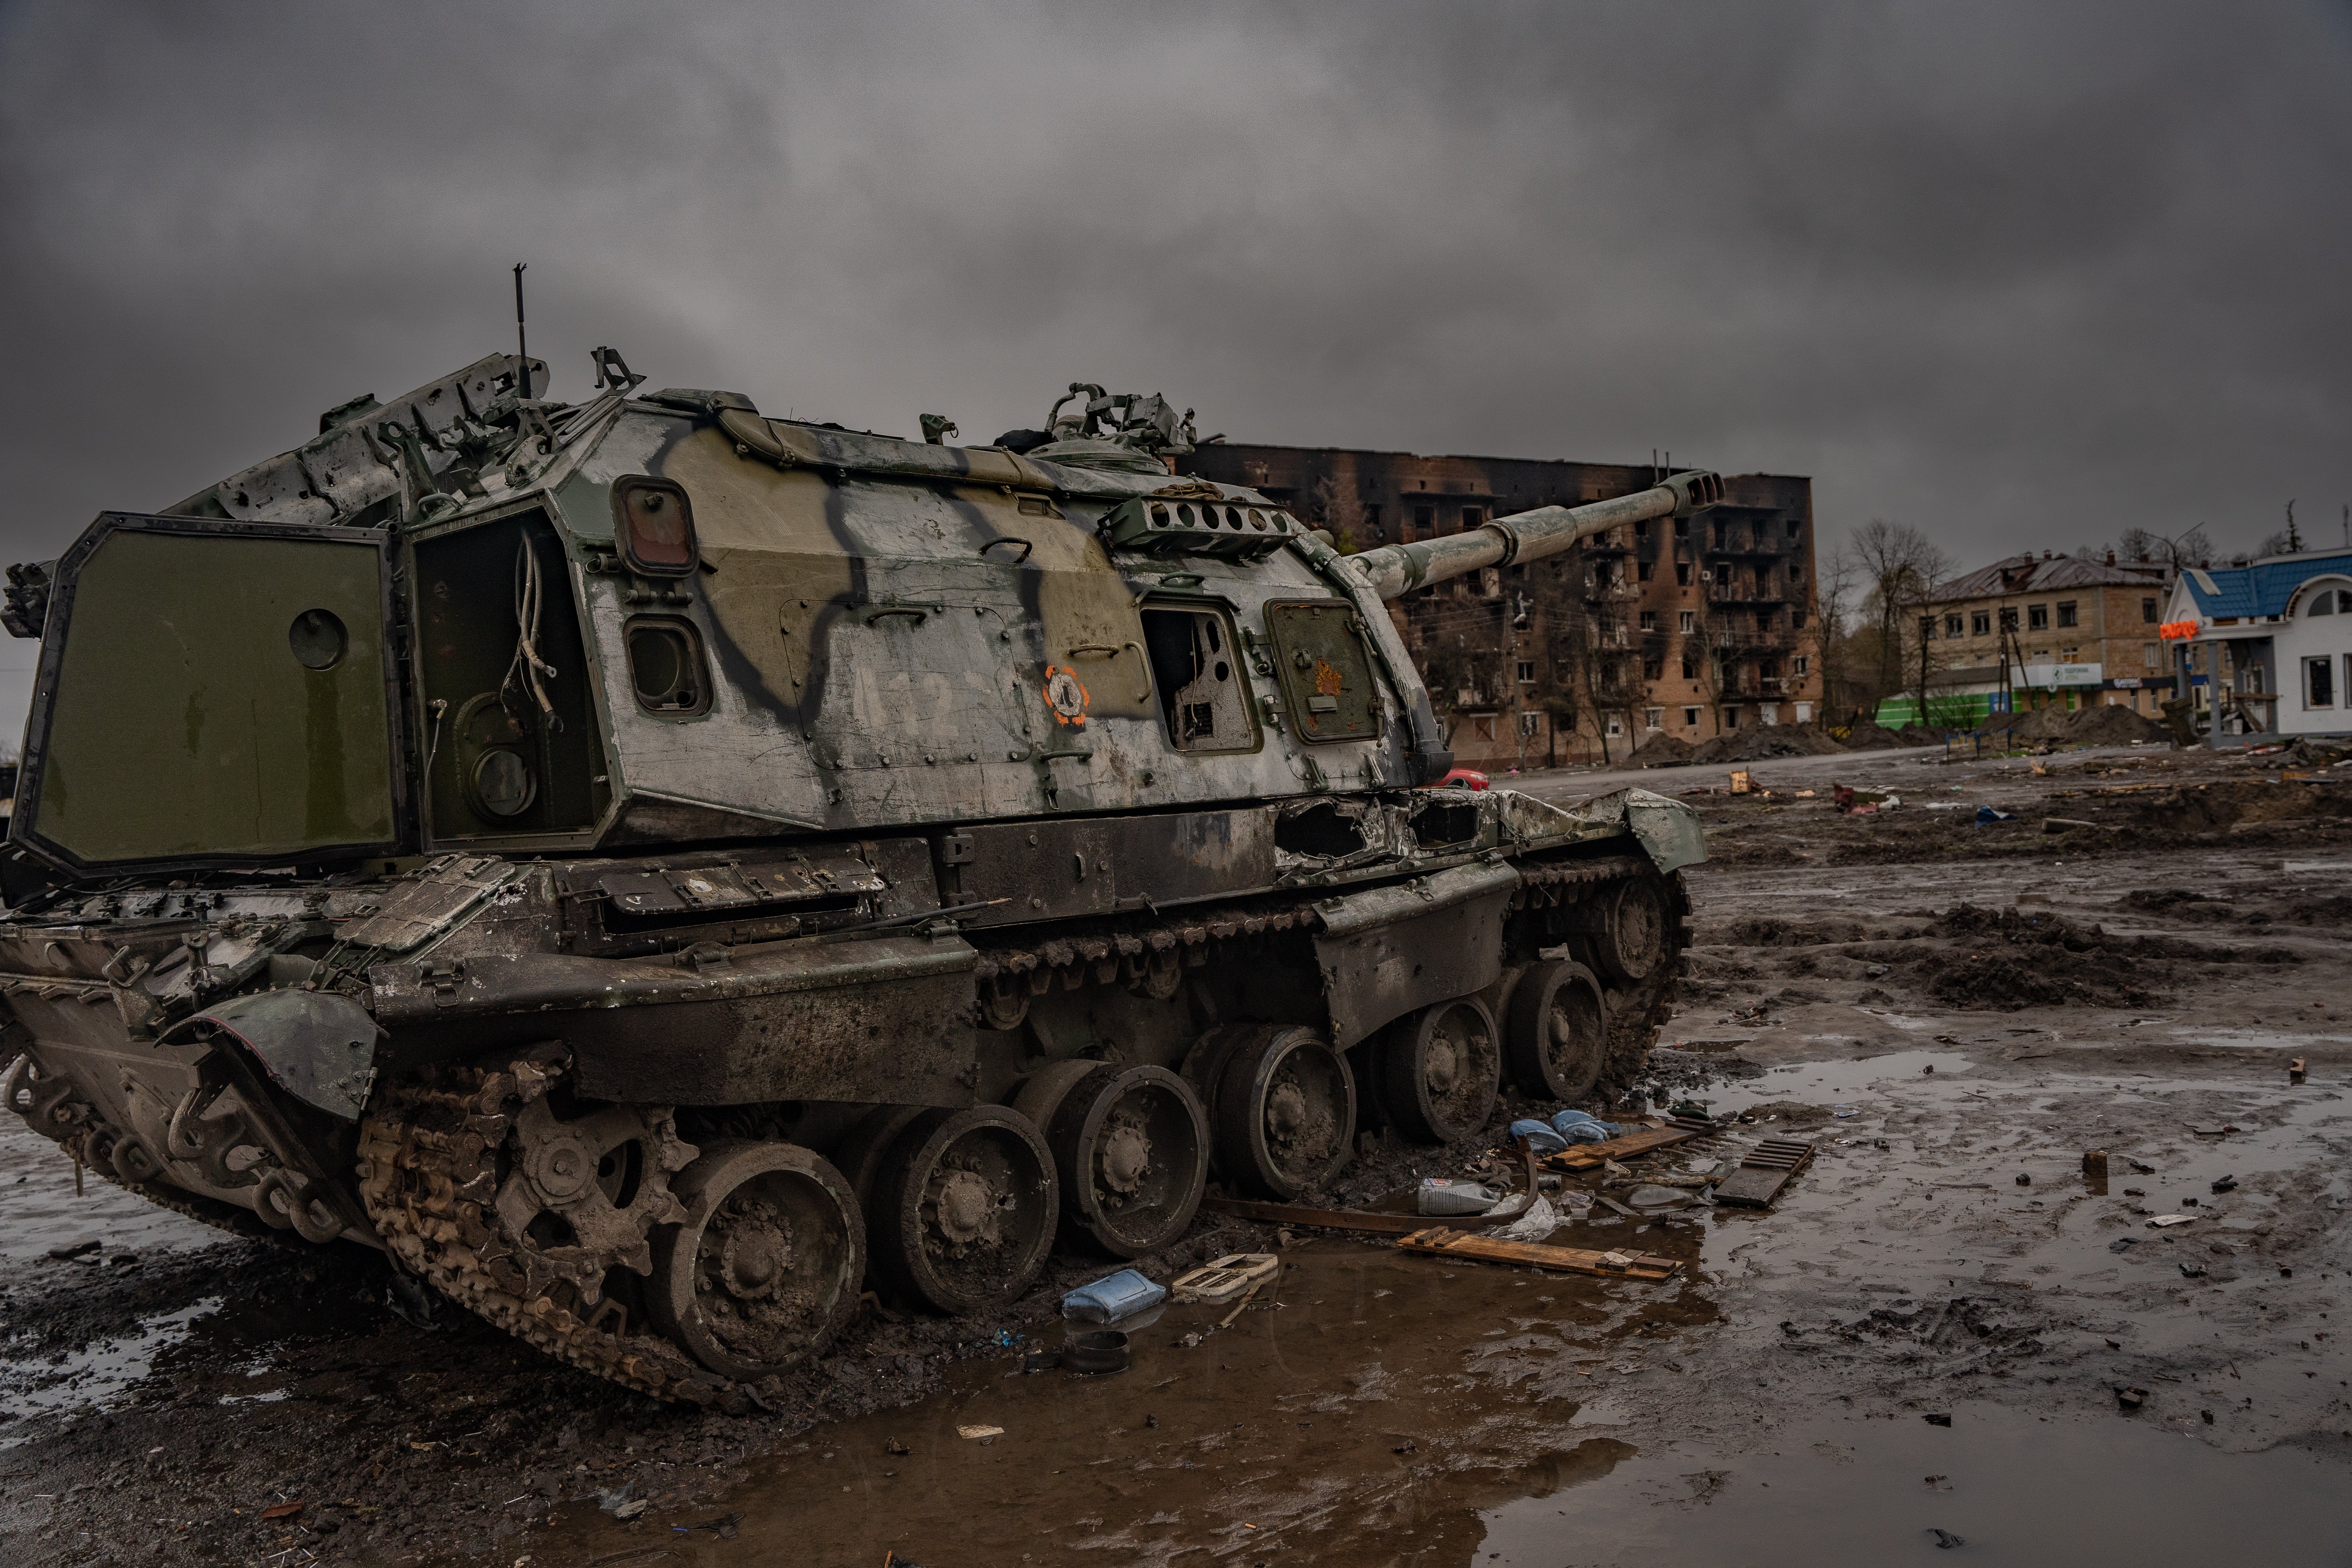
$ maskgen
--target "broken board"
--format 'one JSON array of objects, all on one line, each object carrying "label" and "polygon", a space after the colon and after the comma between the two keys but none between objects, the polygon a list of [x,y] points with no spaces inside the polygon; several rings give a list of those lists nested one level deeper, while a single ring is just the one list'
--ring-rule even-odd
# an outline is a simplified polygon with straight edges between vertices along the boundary
[{"label": "broken board", "polygon": [[1681,1262],[1638,1252],[1614,1252],[1511,1241],[1438,1226],[1415,1232],[1398,1240],[1400,1249],[1431,1255],[1549,1269],[1606,1278],[1623,1278],[1654,1282],[1669,1279],[1682,1268]]},{"label": "broken board", "polygon": [[1811,1142],[1767,1138],[1742,1160],[1738,1168],[1714,1190],[1714,1199],[1717,1205],[1762,1208],[1769,1205],[1791,1179],[1811,1161],[1816,1146]]},{"label": "broken board", "polygon": [[1610,1160],[1622,1161],[1665,1147],[1708,1135],[1719,1130],[1716,1124],[1689,1119],[1677,1119],[1661,1126],[1655,1126],[1601,1142],[1572,1144],[1565,1151],[1548,1155],[1542,1163],[1546,1168],[1559,1172],[1577,1172],[1596,1169]]}]

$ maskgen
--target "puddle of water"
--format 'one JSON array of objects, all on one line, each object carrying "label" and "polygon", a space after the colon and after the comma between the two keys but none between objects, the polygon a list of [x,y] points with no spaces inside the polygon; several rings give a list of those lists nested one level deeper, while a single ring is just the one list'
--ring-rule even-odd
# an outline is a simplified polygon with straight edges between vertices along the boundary
[{"label": "puddle of water", "polygon": [[1566,1496],[1518,1500],[1490,1512],[1475,1561],[1500,1568],[1556,1568],[1563,1563],[1718,1563],[1769,1568],[1906,1562],[1936,1551],[1935,1529],[1963,1539],[1951,1561],[2038,1564],[2222,1562],[2335,1565],[2352,1559],[2352,1519],[2345,1465],[2293,1448],[2234,1455],[2130,1419],[2046,1420],[1990,1405],[1962,1405],[1947,1429],[1913,1415],[1806,1423],[1778,1433],[1771,1454],[1730,1454],[1696,1442],[1628,1459]]},{"label": "puddle of water", "polygon": [[109,1250],[188,1250],[222,1242],[224,1233],[158,1206],[86,1172],[82,1196],[77,1197],[72,1163],[55,1142],[33,1131],[15,1114],[0,1113],[0,1213],[6,1220],[0,1227],[0,1261],[40,1258],[51,1247],[89,1237],[100,1237]]},{"label": "puddle of water", "polygon": [[[532,1548],[541,1562],[585,1562],[661,1537],[680,1563],[879,1562],[887,1550],[921,1563],[1131,1565],[1175,1561],[1351,1564],[1428,1552],[1432,1561],[1466,1562],[1485,1510],[1603,1473],[1634,1451],[1608,1433],[1630,1416],[1598,1391],[1632,1375],[1646,1382],[1669,1371],[1618,1372],[1673,1352],[1630,1336],[1641,1318],[1711,1321],[1714,1305],[1688,1290],[1445,1263],[1380,1248],[1330,1242],[1292,1251],[1277,1309],[1246,1310],[1232,1331],[1211,1331],[1228,1308],[1181,1306],[1135,1338],[1133,1369],[1118,1376],[1023,1375],[1013,1357],[956,1368],[945,1391],[908,1408],[823,1426],[721,1502],[687,1511],[657,1507],[637,1534],[583,1507]],[[732,1543],[671,1530],[740,1510],[746,1515]],[[1662,1252],[1676,1247],[1666,1226],[1648,1226],[1642,1242]],[[958,1427],[1003,1427],[988,1443],[958,1436]],[[1059,1322],[1034,1331],[1047,1343],[1062,1339]],[[1696,1228],[1684,1226],[1678,1255],[1692,1251]]]},{"label": "puddle of water", "polygon": [[[5,1375],[0,1377],[0,1411],[16,1419],[63,1409],[104,1409],[125,1389],[147,1377],[156,1358],[187,1339],[194,1322],[219,1310],[221,1299],[211,1297],[173,1311],[142,1320],[136,1335],[102,1342],[66,1356],[55,1365],[26,1362],[11,1355]],[[0,1448],[14,1447],[30,1439],[23,1436],[0,1436]]]}]

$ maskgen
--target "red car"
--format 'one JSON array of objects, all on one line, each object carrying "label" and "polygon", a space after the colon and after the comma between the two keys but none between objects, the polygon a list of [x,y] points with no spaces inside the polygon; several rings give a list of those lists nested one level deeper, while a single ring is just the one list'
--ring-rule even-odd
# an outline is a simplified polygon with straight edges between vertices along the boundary
[{"label": "red car", "polygon": [[1477,771],[1456,767],[1430,787],[1458,787],[1472,790],[1486,790],[1490,783],[1488,776]]}]

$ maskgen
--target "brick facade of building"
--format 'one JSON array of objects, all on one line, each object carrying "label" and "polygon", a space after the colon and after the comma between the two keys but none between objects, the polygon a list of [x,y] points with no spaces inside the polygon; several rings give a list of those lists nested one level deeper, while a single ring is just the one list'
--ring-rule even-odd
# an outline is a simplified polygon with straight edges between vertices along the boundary
[{"label": "brick facade of building", "polygon": [[[2025,552],[1939,584],[1919,627],[1906,627],[1906,681],[1915,683],[1920,629],[1927,633],[1929,701],[1938,719],[1967,723],[1987,710],[1986,699],[1998,693],[2004,662],[2009,668],[2012,707],[2022,710],[2057,703],[2066,706],[2123,705],[2153,718],[2172,690],[2170,662],[2162,648],[2158,626],[2173,574],[2160,564]],[[1916,698],[1895,694],[1881,722],[1915,717]],[[2005,659],[2002,628],[2005,616],[2011,628]]]},{"label": "brick facade of building", "polygon": [[[1660,731],[1694,743],[1734,728],[1812,720],[1820,702],[1810,480],[1790,476],[1726,477],[1726,504],[1682,522],[1665,519],[1617,530],[1561,555],[1433,584],[1391,604],[1461,764],[1493,771],[1622,758]],[[1546,505],[1571,506],[1650,489],[1659,472],[1652,467],[1223,444],[1204,447],[1178,465],[1197,476],[1255,488],[1357,550],[1434,537]]]}]

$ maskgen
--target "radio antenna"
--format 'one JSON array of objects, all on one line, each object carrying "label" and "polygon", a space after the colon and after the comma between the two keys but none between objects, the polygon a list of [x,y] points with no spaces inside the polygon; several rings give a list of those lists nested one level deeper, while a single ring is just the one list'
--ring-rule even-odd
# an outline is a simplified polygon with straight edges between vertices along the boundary
[{"label": "radio antenna", "polygon": [[513,268],[518,338],[518,358],[521,362],[519,373],[521,395],[527,398],[532,395],[531,379],[529,367],[525,322],[523,274],[528,263],[516,263]]}]

